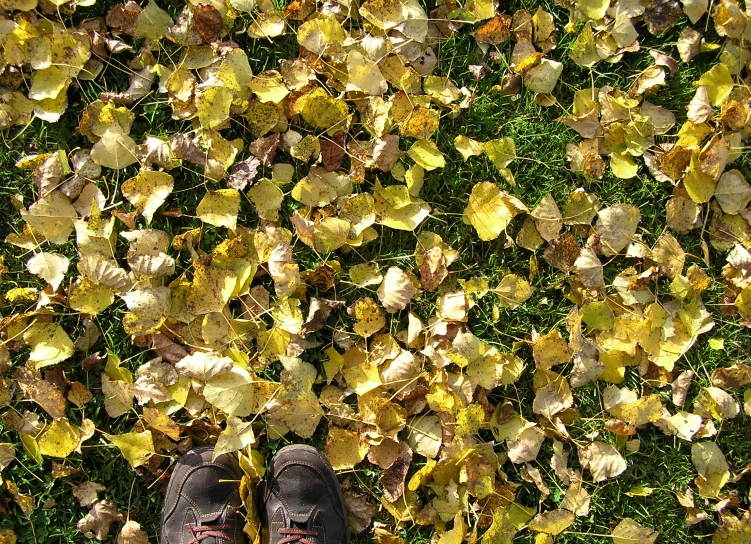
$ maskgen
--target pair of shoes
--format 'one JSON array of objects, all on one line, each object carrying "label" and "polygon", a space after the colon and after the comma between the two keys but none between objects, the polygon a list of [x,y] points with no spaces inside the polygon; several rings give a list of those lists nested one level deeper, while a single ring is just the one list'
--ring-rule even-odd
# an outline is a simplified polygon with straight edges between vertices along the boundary
[{"label": "pair of shoes", "polygon": [[[260,510],[262,526],[262,543],[267,544],[345,544],[349,542],[348,520],[342,492],[333,470],[325,457],[312,447],[301,445],[292,445],[281,449],[271,459],[260,492]],[[169,483],[162,515],[159,544],[247,544],[248,540],[242,529],[245,523],[242,515],[238,511],[241,507],[239,488],[242,473],[235,454],[222,454],[212,461],[213,446],[192,449],[176,464]]]}]

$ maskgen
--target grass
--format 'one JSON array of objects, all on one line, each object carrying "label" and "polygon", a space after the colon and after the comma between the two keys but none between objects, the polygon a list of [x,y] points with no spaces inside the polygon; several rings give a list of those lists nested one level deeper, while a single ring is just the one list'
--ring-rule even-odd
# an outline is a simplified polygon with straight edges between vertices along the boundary
[{"label": "grass", "polygon": [[[516,187],[503,186],[532,208],[550,191],[559,204],[578,186],[598,195],[604,205],[625,202],[636,204],[642,213],[641,234],[651,244],[665,229],[665,204],[673,188],[654,180],[642,165],[637,178],[623,182],[608,172],[602,180],[590,180],[569,171],[565,145],[579,140],[577,133],[554,120],[569,111],[574,91],[594,85],[627,88],[636,73],[653,62],[647,51],[651,46],[677,58],[675,44],[683,23],[658,39],[639,26],[643,47],[612,66],[601,62],[591,71],[577,66],[566,55],[575,35],[562,35],[558,47],[548,56],[564,63],[564,71],[555,92],[559,105],[547,109],[535,104],[530,93],[505,98],[494,92],[506,69],[491,65],[491,74],[476,83],[467,66],[484,62],[467,32],[439,46],[439,75],[449,75],[459,86],[465,85],[476,95],[472,107],[454,119],[445,116],[435,140],[448,159],[445,169],[427,173],[422,196],[435,210],[421,228],[437,232],[462,255],[451,278],[486,277],[493,286],[506,272],[529,276],[531,251],[505,248],[503,239],[480,244],[472,227],[462,223],[461,215],[473,185],[481,180],[502,183],[492,163],[482,156],[464,162],[452,144],[459,133],[482,141],[507,135],[515,140],[519,159],[512,163]],[[36,498],[37,507],[27,520],[5,493],[0,501],[7,513],[0,522],[0,528],[14,528],[20,543],[77,542],[85,540],[74,527],[85,513],[70,492],[72,486],[89,479],[108,485],[105,494],[154,538],[157,532],[163,482],[135,472],[100,434],[85,444],[83,456],[73,455],[65,462],[81,471],[62,480],[52,480],[49,459],[40,464],[21,452],[15,433],[0,425],[0,441],[16,444],[19,458],[2,475]],[[663,543],[702,541],[717,528],[717,516],[691,528],[684,527],[685,512],[673,495],[690,485],[696,474],[690,460],[690,446],[651,427],[640,431],[641,449],[626,456],[628,470],[618,478],[601,484],[585,484],[593,499],[589,516],[580,518],[555,542],[566,543],[604,541],[614,522],[628,516],[660,531]],[[90,145],[74,130],[84,103],[96,99],[100,91],[127,88],[127,77],[116,64],[110,64],[98,83],[84,82],[71,92],[70,108],[60,122],[53,124],[36,121],[22,131],[14,129],[4,135],[7,144],[0,149],[0,214],[8,220],[0,223],[0,240],[23,225],[10,200],[21,194],[27,206],[35,198],[31,177],[12,166],[22,155]],[[529,339],[532,329],[543,332],[562,326],[572,305],[563,294],[564,276],[545,264],[540,250],[534,255],[540,263],[533,297],[516,311],[503,310],[495,321],[490,296],[482,300],[468,322],[471,330],[489,344],[510,350],[516,342]],[[704,297],[717,325],[677,364],[679,370],[691,368],[698,374],[689,394],[689,404],[714,369],[735,360],[749,362],[748,333],[720,314],[722,288],[716,283]],[[389,230],[372,243],[349,254],[334,256],[344,268],[367,260],[411,268],[417,234]],[[204,192],[202,175],[183,168],[167,206],[181,209],[185,216],[169,219],[157,214],[153,226],[176,235],[198,225],[192,214]],[[691,83],[716,62],[716,53],[705,53],[670,77],[665,91],[649,99],[674,111],[680,124],[685,118],[685,107],[693,94]],[[131,431],[137,419],[131,414],[112,420],[103,411],[97,373],[85,373],[74,359],[63,364],[70,379],[82,381],[98,394],[96,401],[69,414],[75,422],[87,417],[95,421],[99,430],[114,434]],[[124,306],[120,303],[96,318],[104,336],[93,350],[112,350],[133,370],[149,358],[120,328]],[[278,59],[295,57],[298,49],[292,32],[274,41],[252,40],[238,33],[234,38],[247,51],[254,72],[278,67]],[[132,135],[137,142],[145,134],[168,134],[190,130],[189,123],[170,120],[170,106],[150,96],[139,108]],[[745,415],[724,424],[717,440],[733,468],[739,469],[751,460],[751,439]],[[601,383],[575,391],[582,420],[570,428],[575,443],[602,426]],[[8,272],[3,275],[0,292],[19,286],[43,288],[43,284],[24,270],[30,253],[0,242]],[[367,465],[343,476],[344,484],[378,501],[380,472]],[[530,371],[518,383],[492,392],[491,400],[517,399],[530,420],[533,394]],[[523,481],[517,465],[505,464],[511,480],[523,483],[518,500],[532,507],[539,496],[533,485]],[[687,264],[702,264],[699,230],[677,237],[689,253]],[[407,525],[399,533],[409,544],[429,543],[431,528]],[[314,268],[326,258],[299,244],[295,255],[303,270]],[[424,320],[433,313],[437,295],[425,295],[411,308]],[[553,451],[547,440],[537,462],[548,483],[555,481],[548,463]],[[99,186],[116,186],[137,171],[132,168],[108,174]],[[720,281],[724,255],[710,249],[712,268],[707,272]],[[551,487],[551,494],[540,509],[556,509],[563,497],[562,489]],[[242,202],[240,224],[255,225],[255,215],[247,199]],[[545,1],[542,7],[554,13],[559,30],[566,24],[567,12]],[[105,13],[102,2],[75,15],[72,22]],[[749,478],[728,487],[738,490],[744,508],[748,507]],[[261,451],[268,456],[288,442],[288,438],[264,442]],[[75,316],[66,317],[66,329],[74,339],[83,324]],[[323,423],[308,442],[323,449],[327,429]],[[252,140],[241,124],[234,124],[224,135]],[[643,498],[625,494],[639,485],[654,488],[654,493]],[[503,5],[511,13],[520,6],[535,11],[538,4],[530,0]],[[335,295],[350,302],[363,291],[344,288]],[[206,230],[203,247],[210,248],[222,233]],[[723,338],[724,352],[708,348],[707,337]],[[176,0],[159,3],[175,15],[182,4]],[[522,531],[515,541],[533,543],[535,534]],[[58,249],[75,261],[75,248],[72,243]],[[320,366],[320,354],[306,352],[302,358]],[[630,373],[628,385],[639,390],[642,379]],[[743,157],[737,166],[748,175],[750,158]],[[13,404],[20,411],[37,409],[29,402]],[[512,43],[500,45],[504,58],[510,58]],[[178,272],[190,267],[184,254],[178,262]],[[24,364],[24,351],[13,357],[14,365]],[[291,207],[285,210],[284,225],[290,228]],[[341,316],[339,325],[351,326],[351,318]],[[356,542],[371,541],[367,533],[356,537]],[[292,162],[280,151],[276,161]],[[376,518],[387,523],[390,517],[381,512]],[[530,358],[529,348],[522,347],[522,356]],[[578,466],[574,450],[571,465]]]}]

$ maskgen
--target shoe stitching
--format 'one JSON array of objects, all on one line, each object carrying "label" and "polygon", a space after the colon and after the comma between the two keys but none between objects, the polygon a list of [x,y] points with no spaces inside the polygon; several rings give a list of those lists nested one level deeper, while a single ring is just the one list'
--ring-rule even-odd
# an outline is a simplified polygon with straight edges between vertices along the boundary
[{"label": "shoe stitching", "polygon": [[330,497],[330,494],[328,493],[322,496],[319,501],[312,505],[310,509],[306,512],[291,512],[291,508],[283,497],[278,494],[271,492],[283,505],[285,511],[289,513],[290,516],[310,516],[315,509],[326,499]]},{"label": "shoe stitching", "polygon": [[[234,467],[221,463],[203,463],[203,464],[193,467],[179,480],[178,488],[180,491],[177,495],[177,499],[170,507],[168,511],[165,515],[165,519],[171,516],[179,503],[179,497],[188,498],[183,493],[182,488],[190,475],[197,470],[206,467],[216,467],[224,469],[232,475],[237,476],[236,472]],[[167,495],[171,490],[171,483],[168,488]],[[196,507],[195,503],[188,499],[191,504]]]},{"label": "shoe stitching", "polygon": [[323,536],[323,539],[320,541],[324,543],[325,544],[327,542],[326,537],[326,533],[324,525],[322,519],[320,524],[315,524],[315,522],[313,526],[317,528],[320,528],[320,532]]},{"label": "shoe stitching", "polygon": [[[320,476],[327,488],[329,492],[333,490],[333,487],[330,486],[330,482],[328,482],[326,476],[331,474],[327,473],[325,474],[315,465],[306,461],[287,461],[277,470],[275,475],[274,480],[278,479],[280,473],[286,468],[291,465],[301,465],[306,466],[312,469]],[[333,477],[336,479],[336,476]]]},{"label": "shoe stitching", "polygon": [[[198,519],[209,517],[215,517],[223,512],[227,507],[232,508],[231,501],[238,492],[236,489],[226,500],[222,507],[218,510],[214,512],[203,514],[198,515]],[[192,500],[189,496],[183,495],[181,492],[181,497],[188,501],[192,505],[194,509],[200,512],[200,508],[198,507],[197,503]]]}]

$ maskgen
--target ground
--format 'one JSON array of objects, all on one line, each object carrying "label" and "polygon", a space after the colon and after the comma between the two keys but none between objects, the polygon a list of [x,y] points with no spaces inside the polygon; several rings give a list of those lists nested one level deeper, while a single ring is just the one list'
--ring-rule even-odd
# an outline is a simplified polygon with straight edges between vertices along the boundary
[{"label": "ground", "polygon": [[[460,260],[452,269],[458,278],[485,277],[493,286],[508,272],[529,278],[532,252],[504,246],[504,238],[481,243],[471,227],[460,218],[474,183],[501,180],[488,159],[463,161],[452,145],[458,134],[482,141],[499,137],[514,138],[519,159],[512,166],[517,186],[505,188],[532,208],[549,192],[559,204],[578,186],[598,195],[604,206],[631,202],[642,212],[639,234],[651,245],[666,229],[665,205],[674,187],[654,179],[642,164],[637,177],[621,181],[609,171],[598,181],[570,172],[565,145],[580,138],[555,119],[570,112],[574,91],[592,86],[628,87],[634,75],[651,64],[650,47],[678,59],[675,42],[686,23],[685,19],[665,35],[653,38],[640,25],[641,50],[614,64],[599,63],[593,71],[577,66],[566,54],[576,34],[561,33],[558,47],[547,55],[565,64],[555,92],[557,104],[547,109],[536,104],[530,92],[507,98],[495,90],[506,70],[497,64],[477,83],[468,67],[484,62],[469,32],[443,42],[438,51],[440,74],[473,91],[474,103],[455,118],[444,117],[434,141],[446,155],[447,167],[427,174],[421,196],[435,211],[425,224],[459,252]],[[83,455],[72,455],[66,463],[82,471],[64,480],[53,480],[48,459],[39,464],[20,450],[17,433],[0,426],[0,441],[17,445],[17,459],[2,475],[35,498],[37,506],[28,520],[4,493],[2,500],[8,513],[0,522],[0,528],[13,528],[20,543],[84,542],[75,525],[85,513],[71,493],[71,487],[88,479],[107,484],[106,494],[156,541],[162,496],[159,481],[138,475],[101,433],[84,444]],[[592,497],[591,510],[555,539],[561,543],[607,541],[614,521],[629,517],[660,532],[660,542],[706,541],[718,526],[718,516],[710,511],[708,520],[687,529],[685,511],[674,496],[692,483],[696,475],[690,456],[691,444],[651,427],[639,431],[640,451],[624,455],[629,468],[618,478],[588,486]],[[35,200],[35,188],[28,173],[13,166],[21,156],[91,145],[74,130],[83,107],[103,90],[124,90],[128,77],[112,62],[98,80],[73,86],[68,110],[57,124],[38,121],[2,132],[4,143],[0,154],[0,241],[24,225],[11,200],[19,194],[27,205]],[[724,255],[710,248],[710,268],[703,263],[701,245],[703,230],[676,236],[688,255],[686,265],[699,264],[716,280],[703,297],[716,325],[678,363],[678,370],[693,369],[696,373],[688,405],[702,386],[710,385],[712,370],[735,361],[750,363],[748,329],[739,328],[737,317],[724,318],[720,312]],[[536,292],[517,310],[504,310],[494,320],[491,299],[484,298],[468,323],[474,334],[489,344],[510,350],[515,342],[529,339],[532,329],[543,332],[564,323],[572,304],[564,297],[562,274],[544,263],[538,249],[539,273],[531,280]],[[681,124],[695,89],[691,83],[717,62],[719,51],[703,53],[680,69],[651,100],[673,111]],[[414,232],[391,232],[339,259],[344,268],[367,261],[413,268]],[[204,193],[201,175],[182,170],[168,205],[185,213],[177,219],[157,215],[152,226],[177,234],[199,225],[193,214]],[[113,351],[132,371],[152,356],[135,345],[120,326],[125,307],[120,302],[96,318],[104,336],[95,349]],[[167,135],[190,130],[189,122],[174,121],[165,99],[156,95],[142,103],[131,136],[138,142],[145,133]],[[254,73],[278,67],[279,58],[295,58],[298,47],[293,33],[271,40],[252,40],[238,33],[235,40],[247,50]],[[751,436],[745,414],[737,418],[719,423],[717,440],[732,467],[739,471],[751,458]],[[568,429],[577,440],[602,427],[601,381],[575,391],[582,419]],[[100,430],[114,435],[131,431],[138,418],[133,412],[115,419],[106,416],[100,393],[92,404],[68,410],[72,422],[79,423],[84,416],[93,420]],[[8,272],[2,275],[0,293],[14,287],[44,287],[44,283],[25,270],[28,251],[0,242]],[[345,487],[368,495],[376,504],[382,494],[379,469],[368,464],[340,474]],[[532,420],[532,377],[528,372],[516,384],[495,388],[489,396],[493,403],[512,398]],[[524,482],[517,464],[503,467],[511,480],[523,483],[516,501],[537,507],[538,493],[533,484]],[[98,373],[86,373],[74,363],[66,366],[67,375],[97,392],[101,386]],[[408,526],[397,533],[408,543],[430,542],[432,527]],[[323,257],[300,243],[294,254],[303,269],[313,268]],[[425,294],[410,307],[421,318],[434,313],[437,294]],[[99,185],[114,190],[136,170],[132,167],[126,171],[108,171]],[[74,24],[107,11],[105,5],[82,8],[64,19]],[[267,457],[286,443],[302,441],[291,434],[281,440],[263,440],[260,451]],[[238,222],[251,226],[257,221],[250,201],[243,199]],[[553,14],[559,29],[566,25],[568,12],[548,1],[541,6]],[[551,495],[540,507],[549,510],[559,505],[566,488],[551,487]],[[362,296],[362,290],[343,285],[336,297],[349,303]],[[502,8],[510,14],[522,7],[534,12],[539,2],[526,1],[506,3]],[[730,486],[738,491],[743,507],[748,508],[749,478]],[[328,431],[324,421],[308,443],[323,449]],[[253,139],[241,124],[235,124],[223,136]],[[625,383],[638,391],[643,379],[630,367]],[[625,493],[638,486],[654,488],[649,496],[629,496]],[[745,153],[735,166],[748,176],[751,159]],[[72,242],[57,249],[75,261],[76,249]],[[183,4],[174,0],[162,6],[175,17]],[[514,542],[535,542],[535,533],[522,531]],[[538,464],[549,484],[556,481],[546,462]],[[287,197],[282,211],[286,223],[295,207]],[[539,459],[549,459],[553,452],[550,440],[545,442]],[[74,329],[80,317],[69,312],[62,322]],[[724,339],[724,350],[711,349],[707,338]],[[323,355],[306,353],[302,359],[320,365]],[[178,262],[177,273],[191,266],[185,254]],[[13,353],[14,364],[22,365],[28,352]],[[670,387],[657,391],[666,405],[670,398]],[[220,236],[219,229],[207,227],[206,240]],[[33,409],[31,402],[17,402],[16,409]],[[491,431],[481,430],[479,436],[492,441]],[[606,282],[619,270],[606,268]],[[355,541],[370,541],[369,533],[362,533]],[[510,57],[510,41],[500,51]],[[709,28],[706,39],[719,40]],[[50,499],[55,503],[48,509],[40,506]],[[375,519],[390,520],[382,510]],[[278,376],[278,363],[269,377]],[[415,462],[410,475],[421,466]]]}]

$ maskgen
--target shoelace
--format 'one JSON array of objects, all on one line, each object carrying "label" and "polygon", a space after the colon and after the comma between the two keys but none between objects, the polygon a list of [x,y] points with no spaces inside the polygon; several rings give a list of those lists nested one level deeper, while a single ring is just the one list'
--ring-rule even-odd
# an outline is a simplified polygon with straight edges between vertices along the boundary
[{"label": "shoelace", "polygon": [[192,539],[186,544],[198,544],[202,541],[209,538],[231,542],[232,538],[222,531],[231,529],[231,525],[224,525],[201,525],[197,526],[191,525],[188,526],[191,533]]},{"label": "shoelace", "polygon": [[292,543],[307,544],[316,544],[312,541],[304,537],[317,537],[320,535],[317,531],[295,528],[279,528],[277,532],[281,535],[290,535],[278,541],[278,544],[288,544]]}]

